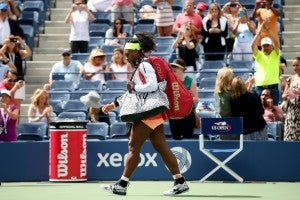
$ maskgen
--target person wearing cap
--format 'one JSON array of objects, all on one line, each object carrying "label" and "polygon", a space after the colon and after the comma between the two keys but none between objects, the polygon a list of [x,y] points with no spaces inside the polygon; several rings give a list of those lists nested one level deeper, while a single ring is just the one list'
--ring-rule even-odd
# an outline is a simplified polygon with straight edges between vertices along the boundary
[{"label": "person wearing cap", "polygon": [[101,49],[93,49],[90,54],[88,60],[84,65],[82,73],[83,73],[86,80],[99,81],[103,84],[105,83],[106,77],[105,79],[105,74],[102,72],[106,72],[109,71],[106,60],[106,57],[104,53]]},{"label": "person wearing cap", "polygon": [[11,92],[6,89],[2,89],[0,90],[2,102],[0,104],[0,141],[10,142],[12,141],[16,141],[17,139],[17,128],[16,124],[19,117],[19,107],[14,105],[10,105],[11,96]]},{"label": "person wearing cap", "polygon": [[9,17],[14,20],[18,20],[19,16],[20,16],[21,10],[16,4],[15,0],[0,0],[0,3],[7,3],[9,7]]},{"label": "person wearing cap", "polygon": [[15,20],[10,18],[9,15],[9,7],[7,3],[0,3],[0,23],[2,24],[0,30],[0,46],[2,46],[3,45],[5,40],[8,36],[12,34],[13,35],[19,36],[22,38],[24,38],[24,33],[18,22]]},{"label": "person wearing cap", "polygon": [[[195,108],[192,109],[194,110],[190,112],[190,114],[183,118],[179,119],[169,119],[170,128],[172,136],[173,139],[178,140],[186,139],[190,139],[194,137],[194,131],[196,120],[195,118],[196,116]],[[193,103],[197,103],[199,99],[197,86],[195,81],[190,77],[183,72],[187,69],[186,68],[184,60],[180,59],[176,59],[171,63],[170,64],[171,68],[174,73],[183,83],[186,88],[191,91],[193,98]]]},{"label": "person wearing cap", "polygon": [[67,15],[65,19],[65,23],[69,23],[71,26],[71,30],[69,38],[71,51],[73,53],[87,53],[88,51],[89,35],[89,23],[95,20],[95,18],[91,11],[88,8],[85,2],[85,0],[74,0],[70,10]]},{"label": "person wearing cap", "polygon": [[199,15],[199,17],[200,15],[202,19],[205,17],[204,12],[206,11],[207,5],[206,3],[202,2],[198,2],[197,6],[196,7],[195,13]]},{"label": "person wearing cap", "polygon": [[83,70],[82,63],[81,65],[80,61],[74,60],[71,59],[71,50],[69,49],[61,49],[61,56],[62,60],[54,64],[51,70],[49,80],[50,85],[52,82],[53,75],[63,75],[65,80],[70,80],[74,82],[76,84],[78,84],[80,80],[82,71]]},{"label": "person wearing cap", "polygon": [[[265,20],[264,23],[258,28],[257,33],[252,42],[251,46],[253,54],[254,60],[255,58],[256,71],[254,79],[255,79],[255,90],[259,96],[260,96],[263,89],[269,89],[271,90],[274,102],[274,106],[279,104],[279,86],[278,88],[279,80],[279,72],[280,54],[279,43],[271,29],[269,28],[268,24]],[[264,37],[262,33],[263,31],[266,32],[266,30],[271,37]],[[258,46],[262,46],[262,50],[259,50]]]},{"label": "person wearing cap", "polygon": [[[144,143],[149,139],[154,148],[161,156],[164,162],[173,176],[174,182],[173,188],[162,193],[165,195],[175,195],[180,194],[189,190],[189,188],[179,169],[178,164],[174,155],[167,145],[163,126],[165,118],[163,113],[161,113],[139,121],[133,122],[129,138],[128,155],[125,160],[125,167],[122,176],[116,183],[108,185],[102,185],[102,188],[111,193],[119,195],[126,195],[127,189],[129,185],[129,180],[138,166],[141,150]],[[145,58],[147,53],[155,50],[155,44],[153,36],[148,33],[142,32],[136,32],[134,38],[130,39],[124,46],[124,53],[129,63],[135,68],[137,73],[133,75],[132,80],[127,83],[127,90],[130,92],[135,91],[139,95],[156,91],[158,88],[157,76],[153,67]],[[107,113],[120,105],[117,99],[115,102],[103,106],[102,110]],[[144,79],[147,83],[142,83]],[[125,104],[120,106],[126,106]]]}]

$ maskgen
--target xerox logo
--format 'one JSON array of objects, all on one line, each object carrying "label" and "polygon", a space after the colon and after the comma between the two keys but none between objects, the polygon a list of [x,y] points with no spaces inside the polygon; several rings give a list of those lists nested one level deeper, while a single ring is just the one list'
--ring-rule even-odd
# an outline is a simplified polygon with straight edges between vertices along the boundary
[{"label": "xerox logo", "polygon": [[190,168],[192,161],[190,153],[185,148],[179,147],[172,147],[171,150],[175,156],[177,160],[179,167],[181,173],[185,173]]},{"label": "xerox logo", "polygon": [[222,122],[215,122],[214,125],[211,126],[212,131],[213,130],[216,130],[224,132],[228,132],[232,129],[231,125],[224,121]]},{"label": "xerox logo", "polygon": [[[100,166],[109,167],[118,167],[125,166],[125,161],[128,154],[122,155],[119,153],[111,153],[113,154],[108,153],[102,154],[103,153],[98,153],[97,155],[99,159],[99,162],[97,163],[97,167],[102,167]],[[157,156],[157,153],[153,153],[153,154],[148,153],[142,154],[141,152],[140,157],[140,161],[138,165],[138,167],[145,166],[143,167],[147,167],[151,166],[156,167],[158,166],[156,161],[155,160]]]}]

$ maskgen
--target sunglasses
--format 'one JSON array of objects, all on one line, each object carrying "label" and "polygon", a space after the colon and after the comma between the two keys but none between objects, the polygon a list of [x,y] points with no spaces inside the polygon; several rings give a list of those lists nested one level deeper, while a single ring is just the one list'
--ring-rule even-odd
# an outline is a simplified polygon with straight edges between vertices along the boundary
[{"label": "sunglasses", "polygon": [[213,9],[210,10],[212,11],[218,11],[218,9],[217,8],[213,8]]},{"label": "sunglasses", "polygon": [[114,24],[118,25],[121,25],[123,23],[118,22]]},{"label": "sunglasses", "polygon": [[67,56],[70,56],[70,54],[65,53],[61,55],[65,57]]},{"label": "sunglasses", "polygon": [[300,66],[300,65],[296,64],[295,64],[291,66],[296,67]]},{"label": "sunglasses", "polygon": [[8,82],[13,82],[13,83],[17,82],[17,79],[8,79]]}]

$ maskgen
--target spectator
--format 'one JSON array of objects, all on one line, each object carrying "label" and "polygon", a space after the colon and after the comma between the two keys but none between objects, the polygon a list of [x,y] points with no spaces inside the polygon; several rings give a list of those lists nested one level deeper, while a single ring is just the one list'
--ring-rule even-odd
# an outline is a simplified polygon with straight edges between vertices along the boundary
[{"label": "spectator", "polygon": [[18,20],[19,17],[21,12],[19,6],[18,8],[15,2],[15,0],[1,0],[1,3],[6,3],[9,7],[9,18],[13,19],[14,20]]},{"label": "spectator", "polygon": [[36,89],[32,97],[31,98],[31,103],[28,109],[28,121],[31,122],[43,122],[48,125],[52,121],[54,116],[52,107],[49,103],[49,97],[48,92],[42,89]]},{"label": "spectator", "polygon": [[126,61],[123,50],[121,48],[117,48],[113,50],[112,63],[110,67],[110,71],[113,72],[117,72],[111,74],[111,79],[114,80],[114,79],[121,80],[127,80],[129,81],[131,77],[131,74],[133,70],[130,64]]},{"label": "spectator", "polygon": [[251,20],[249,18],[248,13],[246,8],[242,7],[239,10],[239,16],[238,21],[235,25],[232,30],[233,35],[235,35],[235,39],[233,49],[233,59],[235,60],[239,60],[252,61],[252,55],[251,44],[256,30],[255,23]]},{"label": "spectator", "polygon": [[0,83],[3,79],[5,74],[8,69],[11,69],[16,71],[18,69],[15,66],[5,54],[5,53],[0,50]]},{"label": "spectator", "polygon": [[112,0],[112,19],[114,22],[116,18],[121,18],[121,13],[127,22],[129,24],[133,26],[134,24],[134,9],[133,0]]},{"label": "spectator", "polygon": [[5,39],[10,35],[21,36],[19,37],[24,38],[24,33],[22,29],[19,25],[17,21],[12,19],[8,17],[9,13],[9,8],[7,3],[0,3],[0,24],[1,22],[0,31],[0,48],[4,43]]},{"label": "spectator", "polygon": [[223,67],[218,71],[216,79],[214,95],[219,109],[219,112],[218,112],[221,117],[230,117],[232,114],[230,103],[231,97],[231,86],[233,78],[234,77],[232,69],[228,67]]},{"label": "spectator", "polygon": [[18,74],[18,79],[20,80],[24,80],[23,60],[31,56],[32,52],[31,50],[26,44],[23,39],[19,36],[9,35],[11,36],[7,37],[2,48],[1,49],[13,64],[16,66]]},{"label": "spectator", "polygon": [[120,45],[120,46],[125,44],[125,38],[127,37],[127,33],[123,31],[123,24],[121,18],[117,18],[114,20],[113,27],[114,28],[111,28],[106,31],[105,38],[105,45]]},{"label": "spectator", "polygon": [[172,28],[174,23],[174,17],[172,7],[174,0],[152,0],[153,3],[157,8],[156,7],[155,23],[157,30],[158,36],[160,37],[167,36],[171,36],[172,32]]},{"label": "spectator", "polygon": [[182,30],[182,26],[185,26],[190,24],[193,28],[194,32],[194,38],[192,39],[196,39],[198,43],[199,34],[201,33],[202,29],[202,19],[199,15],[194,12],[194,2],[191,0],[186,0],[185,5],[185,12],[178,15],[177,16],[175,22],[173,26],[173,32],[178,33]]},{"label": "spectator", "polygon": [[222,11],[223,15],[227,18],[228,28],[228,35],[226,39],[226,43],[227,49],[225,50],[229,53],[231,53],[233,49],[233,47],[235,40],[236,35],[235,35],[233,31],[236,26],[237,28],[237,25],[239,21],[239,9],[243,7],[242,6],[239,2],[235,0],[230,0],[232,1],[228,2],[223,6]]},{"label": "spectator", "polygon": [[[259,96],[260,96],[263,89],[269,89],[271,90],[274,102],[274,106],[279,104],[279,86],[278,88],[279,80],[279,67],[280,57],[279,46],[278,42],[275,38],[270,28],[268,27],[267,22],[264,22],[262,26],[258,29],[257,34],[254,38],[251,46],[253,54],[256,64],[255,83],[256,83],[255,90]],[[262,37],[261,34],[263,30],[268,30],[270,37],[265,37],[261,40],[259,39]],[[260,40],[261,42],[262,50],[258,50],[259,42]]]},{"label": "spectator", "polygon": [[67,23],[71,24],[71,31],[69,39],[72,53],[87,53],[88,51],[89,35],[89,23],[95,20],[95,19],[94,15],[90,12],[87,6],[84,1],[85,0],[74,0],[74,3],[72,4],[71,9],[67,15],[65,19],[65,23]]},{"label": "spectator", "polygon": [[[257,0],[252,15],[254,19],[258,17],[258,25],[257,29],[259,29],[263,26],[264,22],[274,35],[274,42],[278,43],[278,48],[280,44],[279,38],[279,34],[277,22],[278,18],[281,14],[280,10],[273,7],[273,0],[259,0],[258,2]],[[261,39],[265,37],[269,37],[270,39],[270,32],[266,29],[262,29],[261,36],[260,40]],[[260,47],[261,42],[262,41],[258,40],[258,44]]]},{"label": "spectator", "polygon": [[87,5],[88,9],[92,11],[93,12],[107,12],[111,10],[111,0],[88,0]]},{"label": "spectator", "polygon": [[279,75],[280,83],[280,88],[279,86],[281,94],[280,97],[282,97],[282,94],[287,84],[286,78],[283,76],[285,68],[287,67],[287,63],[286,59],[282,56],[280,56],[279,74],[280,76]]},{"label": "spectator", "polygon": [[89,57],[88,62],[84,64],[83,71],[84,76],[86,80],[99,81],[103,84],[105,83],[105,74],[102,72],[108,71],[108,65],[107,67],[106,57],[104,53],[101,49],[93,49],[90,54]]},{"label": "spectator", "polygon": [[203,37],[202,44],[204,48],[205,58],[207,60],[223,60],[226,49],[226,42],[225,38],[227,37],[228,31],[227,19],[226,18],[222,16],[221,7],[216,3],[212,3],[209,7],[207,16],[203,19],[203,28],[202,33]]},{"label": "spectator", "polygon": [[[195,108],[193,108],[193,109],[186,117],[179,119],[169,119],[170,128],[172,136],[173,139],[177,140],[186,139],[190,139],[194,137],[194,134],[193,134],[195,126],[195,116],[196,118]],[[198,91],[196,83],[192,78],[184,74],[185,69],[186,71],[186,67],[183,59],[177,59],[172,63],[170,63],[171,68],[175,74],[183,83],[187,89],[191,91],[193,98],[193,103],[197,103],[199,99],[198,95]]]},{"label": "spectator", "polygon": [[70,49],[62,49],[61,52],[61,56],[62,60],[54,64],[51,70],[49,79],[49,83],[51,84],[53,80],[52,79],[52,75],[58,74],[59,75],[64,75],[64,79],[67,80],[73,81],[75,83],[73,84],[78,84],[80,80],[82,71],[83,69],[82,65],[79,61],[71,59],[71,53]]},{"label": "spectator", "polygon": [[257,94],[248,91],[245,83],[243,79],[239,77],[233,78],[231,90],[232,96],[231,105],[232,113],[232,117],[243,117],[243,132],[245,140],[268,140],[266,128],[266,123],[263,117],[264,111],[261,101],[257,95]]},{"label": "spectator", "polygon": [[202,19],[205,17],[204,12],[205,12],[207,7],[206,3],[202,2],[198,2],[197,6],[196,7],[195,13],[199,15],[199,17],[200,15]]},{"label": "spectator", "polygon": [[188,66],[192,66],[194,71],[197,71],[196,63],[196,59],[200,58],[196,50],[197,41],[194,38],[194,33],[193,26],[189,24],[182,26],[182,30],[181,30],[178,32],[176,40],[173,42],[172,47],[174,49],[178,48],[178,54],[179,58],[183,59],[187,67]]},{"label": "spectator", "polygon": [[264,108],[264,114],[263,116],[266,122],[284,121],[282,120],[284,120],[283,116],[283,112],[282,112],[281,108],[275,105],[274,106],[273,99],[271,93],[272,92],[268,89],[266,89],[262,91],[261,98],[262,104]]},{"label": "spectator", "polygon": [[290,76],[287,80],[287,85],[282,96],[283,100],[287,101],[286,102],[285,114],[284,135],[284,140],[287,141],[293,141],[300,140],[300,133],[299,129],[300,125],[300,57],[296,57],[292,62],[293,69],[295,72],[295,74]]},{"label": "spectator", "polygon": [[0,118],[0,141],[10,142],[12,141],[16,141],[17,139],[17,128],[16,124],[19,117],[19,107],[9,103],[11,98],[11,93],[10,91],[5,89],[1,89],[1,95],[2,101],[0,105],[0,113],[1,111]]}]

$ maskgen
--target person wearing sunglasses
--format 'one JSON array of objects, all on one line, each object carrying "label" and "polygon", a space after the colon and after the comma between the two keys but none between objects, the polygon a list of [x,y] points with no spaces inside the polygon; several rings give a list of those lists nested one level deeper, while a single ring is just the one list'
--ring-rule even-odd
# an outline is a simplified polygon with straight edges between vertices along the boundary
[{"label": "person wearing sunglasses", "polygon": [[107,30],[105,36],[105,45],[120,45],[120,46],[125,44],[125,38],[126,38],[128,34],[125,31],[124,33],[123,26],[124,28],[121,18],[117,18],[114,20],[113,27]]}]

